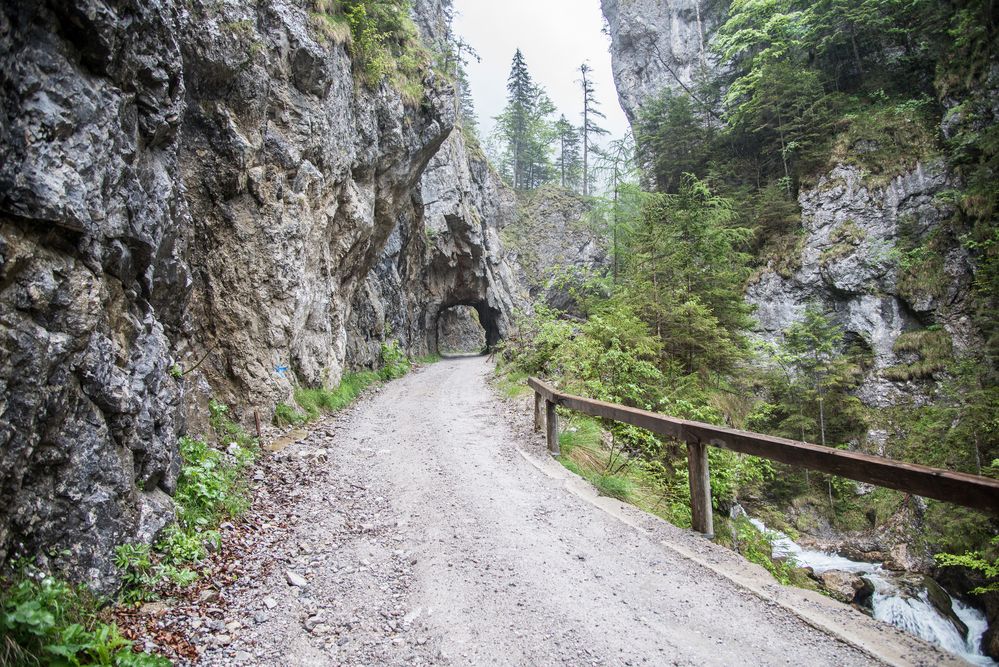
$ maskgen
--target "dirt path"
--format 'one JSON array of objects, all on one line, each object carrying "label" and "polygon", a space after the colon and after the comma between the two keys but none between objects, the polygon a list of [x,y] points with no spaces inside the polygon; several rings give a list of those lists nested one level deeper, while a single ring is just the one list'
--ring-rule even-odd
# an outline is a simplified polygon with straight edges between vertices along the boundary
[{"label": "dirt path", "polygon": [[776,665],[947,664],[952,660],[929,646],[820,596],[778,586],[759,568],[699,537],[596,494],[545,455],[542,438],[530,432],[527,402],[502,402],[485,382],[491,367],[483,357],[445,360],[389,384],[340,417],[321,424],[308,438],[275,456],[258,492],[259,531],[269,536],[242,560],[249,576],[227,593],[227,618],[207,617],[200,629],[204,664],[331,665],[473,664],[526,665]]}]

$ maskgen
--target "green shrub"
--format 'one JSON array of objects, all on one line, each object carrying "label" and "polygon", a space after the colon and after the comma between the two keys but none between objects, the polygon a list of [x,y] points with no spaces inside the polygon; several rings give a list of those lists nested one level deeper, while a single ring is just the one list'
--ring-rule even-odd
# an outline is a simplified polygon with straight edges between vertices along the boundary
[{"label": "green shrub", "polygon": [[380,377],[384,380],[389,380],[401,377],[408,373],[411,367],[411,364],[405,353],[396,341],[392,341],[387,343],[382,343],[380,355],[383,366],[379,373]]},{"label": "green shrub", "polygon": [[410,17],[410,2],[406,0],[313,0],[313,10],[310,14],[312,25],[316,27],[322,39],[346,44],[364,83],[372,88],[386,80],[399,91],[407,102],[416,104],[424,97],[423,78],[431,68],[434,59],[430,51],[423,45],[417,28]]},{"label": "green shrub", "polygon": [[619,476],[607,474],[597,477],[594,481],[597,488],[600,494],[618,499],[624,501],[628,501],[633,487],[629,481]]},{"label": "green shrub", "polygon": [[226,452],[216,449],[203,440],[186,436],[180,439],[179,446],[182,462],[181,471],[174,497],[177,522],[166,528],[154,546],[129,544],[119,546],[116,551],[116,565],[122,570],[125,587],[122,597],[128,602],[137,602],[155,597],[155,588],[165,582],[185,587],[197,580],[197,574],[187,566],[206,559],[210,548],[217,548],[222,540],[217,528],[223,520],[241,515],[249,508],[250,498],[242,478],[244,469],[253,463],[259,451],[259,442],[229,418],[229,407],[213,399],[209,404],[210,422]]},{"label": "green shrub", "polygon": [[301,413],[291,406],[283,402],[277,404],[275,407],[274,421],[277,426],[300,426],[304,424],[308,421],[307,415]]},{"label": "green shrub", "polygon": [[171,664],[163,658],[146,653],[134,653],[131,642],[121,636],[116,626],[101,622],[97,616],[98,602],[85,591],[33,570],[22,567],[11,580],[3,582],[0,592],[0,665],[102,665],[128,667],[163,667]]},{"label": "green shrub", "polygon": [[792,584],[793,572],[796,565],[793,559],[777,560],[772,559],[773,542],[776,536],[772,533],[759,531],[746,517],[740,517],[734,521],[735,535],[734,545],[736,550],[748,560],[762,566],[784,585]]}]

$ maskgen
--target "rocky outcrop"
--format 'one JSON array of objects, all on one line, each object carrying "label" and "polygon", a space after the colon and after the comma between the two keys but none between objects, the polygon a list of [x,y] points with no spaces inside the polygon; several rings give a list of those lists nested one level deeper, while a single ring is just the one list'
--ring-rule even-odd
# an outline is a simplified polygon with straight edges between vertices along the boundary
[{"label": "rocky outcrop", "polygon": [[859,605],[869,599],[874,591],[874,587],[871,583],[854,573],[837,570],[828,570],[816,575],[817,581],[822,584],[825,591],[834,599],[847,603],[857,602]]},{"label": "rocky outcrop", "polygon": [[[881,407],[924,396],[925,390],[917,378],[896,371],[899,367],[920,360],[913,346],[899,345],[899,337],[937,323],[944,329],[956,353],[977,344],[966,302],[972,268],[966,251],[957,243],[942,243],[944,259],[929,281],[900,275],[901,260],[939,234],[954,211],[941,194],[959,185],[944,161],[930,157],[910,169],[902,169],[892,178],[866,176],[860,167],[840,164],[818,177],[816,186],[800,190],[803,236],[791,276],[783,267],[769,267],[758,275],[747,291],[747,300],[756,307],[759,337],[773,343],[785,329],[800,319],[810,303],[834,314],[850,343],[869,350],[871,363],[858,394],[867,405]],[[634,123],[642,106],[668,89],[682,93],[702,74],[716,76],[721,65],[713,59],[708,45],[727,9],[727,1],[687,0],[665,3],[642,0],[602,0],[603,9],[610,29],[615,78],[621,103]],[[869,438],[876,450],[886,434],[874,431]],[[872,147],[855,147],[858,154]]]},{"label": "rocky outcrop", "polygon": [[711,38],[729,4],[726,0],[674,0],[670,2],[655,0],[600,0],[611,39],[612,67],[621,106],[633,124],[637,118],[643,103],[662,94],[663,90],[690,91],[695,83],[718,65],[709,47]]},{"label": "rocky outcrop", "polygon": [[[247,3],[155,0],[8,2],[0,12],[0,64],[4,120],[0,132],[0,560],[29,552],[105,591],[114,585],[113,546],[150,537],[170,514],[169,498],[180,470],[175,441],[185,429],[197,432],[207,395],[216,395],[244,416],[252,406],[265,413],[291,393],[292,383],[335,385],[346,367],[373,364],[383,339],[397,339],[414,354],[436,348],[437,312],[458,302],[474,305],[494,339],[505,332],[515,300],[512,275],[498,242],[498,230],[513,209],[508,195],[482,160],[472,159],[454,128],[454,97],[447,83],[428,71],[422,100],[411,102],[386,85],[373,90],[358,84],[346,46],[314,23],[305,7],[291,0]],[[430,0],[415,5],[419,25],[440,27]]]},{"label": "rocky outcrop", "polygon": [[586,218],[592,206],[586,199],[576,193],[553,186],[544,186],[535,191],[521,195],[520,214],[514,222],[505,228],[503,234],[505,246],[513,253],[520,271],[520,278],[534,302],[544,303],[551,307],[571,312],[577,309],[575,290],[581,289],[589,278],[604,274],[611,269],[611,257],[606,238],[593,227],[593,222]]},{"label": "rocky outcrop", "polygon": [[471,306],[455,306],[442,312],[438,319],[438,345],[441,353],[457,353],[462,354],[479,353],[486,348],[486,339],[484,330],[479,321],[477,312]]},{"label": "rocky outcrop", "polygon": [[900,337],[933,322],[944,326],[958,352],[973,345],[976,337],[965,307],[972,269],[966,251],[957,246],[945,255],[939,286],[900,284],[900,257],[907,248],[918,247],[954,213],[952,207],[935,196],[956,185],[942,161],[925,163],[892,179],[886,186],[871,186],[857,167],[839,165],[819,180],[817,186],[799,193],[804,233],[797,270],[786,278],[775,270],[765,270],[747,290],[747,299],[753,304],[761,338],[776,342],[790,325],[802,319],[805,309],[812,304],[835,314],[848,340],[869,348],[872,363],[858,394],[866,404],[881,407],[893,405],[919,391],[910,382],[886,376],[886,371],[910,359],[896,348]]}]

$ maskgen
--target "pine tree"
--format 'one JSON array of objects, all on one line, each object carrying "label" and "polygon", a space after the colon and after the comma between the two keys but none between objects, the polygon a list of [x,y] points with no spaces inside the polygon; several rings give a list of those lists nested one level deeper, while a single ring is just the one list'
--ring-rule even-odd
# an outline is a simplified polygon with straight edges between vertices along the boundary
[{"label": "pine tree", "polygon": [[558,164],[561,186],[562,188],[576,190],[578,186],[581,168],[580,141],[579,131],[562,115],[555,125],[555,129],[559,150]]},{"label": "pine tree", "polygon": [[507,105],[497,119],[497,134],[504,147],[504,155],[500,165],[503,175],[516,190],[531,189],[552,179],[551,148],[556,137],[553,124],[548,120],[555,108],[546,92],[532,80],[522,53],[518,48],[513,59],[507,85],[508,93]]},{"label": "pine tree", "polygon": [[478,137],[478,124],[474,106],[474,101],[471,92],[470,87],[465,69],[463,65],[459,64],[455,83],[457,91],[458,105],[458,113],[461,120],[462,129],[474,137]]},{"label": "pine tree", "polygon": [[609,134],[607,130],[598,124],[598,119],[606,117],[604,113],[598,109],[599,103],[596,99],[595,92],[595,87],[590,76],[592,69],[585,61],[580,67],[581,77],[579,81],[583,95],[583,123],[581,127],[583,156],[582,160],[583,182],[582,187],[584,196],[590,194],[591,188],[591,183],[589,167],[589,156],[591,149],[592,137]]}]

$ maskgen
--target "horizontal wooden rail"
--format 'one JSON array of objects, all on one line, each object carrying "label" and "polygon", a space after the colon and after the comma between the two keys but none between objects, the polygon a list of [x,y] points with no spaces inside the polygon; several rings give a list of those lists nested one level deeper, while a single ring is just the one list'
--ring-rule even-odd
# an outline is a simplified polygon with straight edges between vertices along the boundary
[{"label": "horizontal wooden rail", "polygon": [[[675,418],[652,412],[563,393],[533,377],[527,381],[538,397],[538,406],[542,398],[551,409],[560,406],[589,415],[628,424],[687,443],[695,529],[711,535],[710,487],[707,477],[706,444],[783,463],[807,468],[859,481],[948,502],[999,515],[999,480],[897,461],[877,456]],[[557,431],[553,434],[549,424],[549,448],[557,452]],[[708,508],[697,508],[703,502],[705,489],[708,493]],[[702,479],[694,480],[695,474]]]}]

